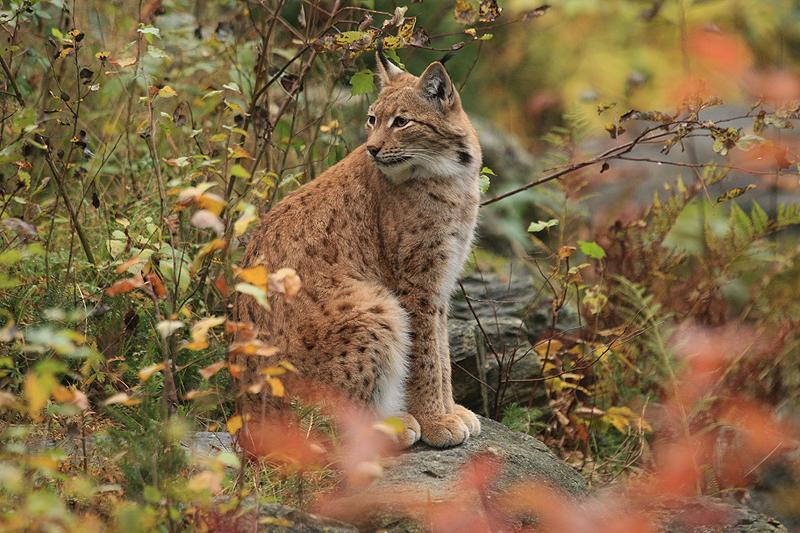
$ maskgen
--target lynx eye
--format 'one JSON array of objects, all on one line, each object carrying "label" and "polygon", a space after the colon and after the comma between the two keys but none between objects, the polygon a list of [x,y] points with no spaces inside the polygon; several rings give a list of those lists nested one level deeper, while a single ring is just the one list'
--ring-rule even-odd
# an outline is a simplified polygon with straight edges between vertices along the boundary
[{"label": "lynx eye", "polygon": [[399,128],[405,126],[410,122],[407,118],[401,116],[397,116],[393,119],[392,126],[392,127]]},{"label": "lynx eye", "polygon": [[367,124],[371,127],[373,127],[375,125],[376,121],[376,117],[373,115],[368,115],[367,122]]}]

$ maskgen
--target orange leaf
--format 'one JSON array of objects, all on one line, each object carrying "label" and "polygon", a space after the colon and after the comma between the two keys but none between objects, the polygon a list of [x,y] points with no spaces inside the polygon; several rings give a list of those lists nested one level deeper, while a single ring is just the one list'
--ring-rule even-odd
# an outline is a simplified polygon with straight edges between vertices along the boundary
[{"label": "orange leaf", "polygon": [[106,294],[110,296],[115,296],[127,293],[143,286],[144,285],[144,281],[141,276],[135,276],[133,277],[124,279],[116,282],[110,287],[105,290]]},{"label": "orange leaf", "polygon": [[151,286],[156,297],[160,299],[165,299],[167,296],[167,292],[165,287],[159,276],[152,272],[147,275],[147,279]]},{"label": "orange leaf", "polygon": [[262,290],[267,291],[268,281],[268,271],[264,265],[257,265],[252,267],[242,269],[236,272],[236,277],[247,283],[251,284],[262,289]]},{"label": "orange leaf", "polygon": [[198,373],[205,379],[209,379],[216,374],[228,365],[225,361],[219,361],[199,370]]}]

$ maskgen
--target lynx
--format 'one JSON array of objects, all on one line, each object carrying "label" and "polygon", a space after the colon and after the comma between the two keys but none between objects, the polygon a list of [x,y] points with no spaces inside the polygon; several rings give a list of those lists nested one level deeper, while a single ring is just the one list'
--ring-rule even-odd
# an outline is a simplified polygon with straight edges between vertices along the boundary
[{"label": "lynx", "polygon": [[479,176],[481,153],[476,133],[462,107],[460,97],[442,63],[434,61],[419,78],[404,71],[378,52],[377,67],[381,90],[369,110],[366,122],[367,141],[319,177],[290,194],[266,215],[245,250],[244,266],[263,264],[269,269],[293,267],[303,280],[303,289],[293,302],[276,301],[271,311],[265,311],[246,295],[236,304],[240,320],[253,321],[265,337],[298,369],[298,375],[334,390],[350,400],[371,408],[380,416],[398,416],[406,426],[399,439],[401,446],[407,447],[419,440],[436,447],[454,446],[481,432],[480,421],[471,411],[453,401],[447,326],[449,298],[471,247],[479,204]]}]

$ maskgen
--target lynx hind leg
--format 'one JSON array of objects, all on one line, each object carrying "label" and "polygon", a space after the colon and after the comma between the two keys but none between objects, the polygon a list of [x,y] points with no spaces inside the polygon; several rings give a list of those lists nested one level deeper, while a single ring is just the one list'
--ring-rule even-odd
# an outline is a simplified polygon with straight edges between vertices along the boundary
[{"label": "lynx hind leg", "polygon": [[389,291],[379,286],[360,282],[348,284],[324,304],[327,312],[309,321],[312,331],[304,339],[304,347],[308,352],[299,366],[302,375],[328,386],[351,401],[369,406],[382,418],[404,410],[406,377],[408,373],[409,327],[407,314]]}]

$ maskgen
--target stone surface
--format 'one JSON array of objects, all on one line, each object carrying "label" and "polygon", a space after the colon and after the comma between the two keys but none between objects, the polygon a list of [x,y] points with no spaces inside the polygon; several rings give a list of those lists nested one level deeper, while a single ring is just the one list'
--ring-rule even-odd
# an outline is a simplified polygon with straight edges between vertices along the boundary
[{"label": "stone surface", "polygon": [[674,506],[666,506],[656,513],[661,519],[661,530],[665,533],[784,533],[788,530],[777,520],[748,507],[738,504],[711,498],[698,498],[687,501],[683,501]]},{"label": "stone surface", "polygon": [[275,503],[259,505],[257,509],[245,514],[237,523],[237,531],[282,532],[305,533],[358,533],[358,529],[351,525],[331,519],[304,512],[292,507]]},{"label": "stone surface", "polygon": [[537,439],[505,428],[502,424],[482,417],[482,434],[472,437],[462,445],[446,449],[435,449],[420,443],[397,457],[383,460],[384,474],[365,489],[338,500],[332,511],[340,513],[337,517],[354,522],[362,531],[379,529],[396,532],[422,531],[413,514],[427,504],[439,504],[464,497],[462,481],[466,465],[477,458],[497,468],[496,475],[486,475],[481,479],[487,483],[485,498],[491,499],[502,494],[517,482],[535,482],[554,489],[568,498],[577,500],[589,494],[588,484],[574,469],[562,461]]},{"label": "stone surface", "polygon": [[[550,305],[546,300],[538,305],[532,305],[531,295],[535,293],[533,280],[521,269],[507,277],[494,274],[471,274],[461,281],[473,309],[470,309],[459,288],[451,303],[449,329],[454,397],[457,401],[481,414],[495,418],[501,416],[503,407],[512,402],[528,403],[534,391],[534,405],[546,409],[543,387],[532,388],[529,383],[512,381],[541,376],[541,363],[532,346],[551,326]],[[566,330],[577,326],[577,318],[566,308],[560,315],[557,329]]]},{"label": "stone surface", "polygon": [[588,495],[588,485],[578,472],[561,460],[542,442],[528,435],[510,430],[498,422],[481,417],[482,431],[480,435],[472,437],[460,446],[444,449],[436,449],[419,443],[403,454],[386,462],[384,476],[373,484],[371,491],[383,491],[402,490],[410,484],[430,495],[433,499],[446,497],[456,484],[459,470],[470,458],[484,453],[499,460],[501,472],[490,492],[501,492],[515,481],[526,480],[540,482],[570,496],[579,497]]}]

